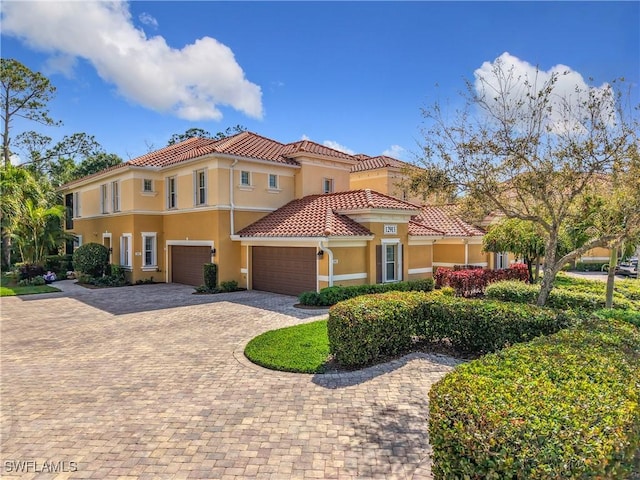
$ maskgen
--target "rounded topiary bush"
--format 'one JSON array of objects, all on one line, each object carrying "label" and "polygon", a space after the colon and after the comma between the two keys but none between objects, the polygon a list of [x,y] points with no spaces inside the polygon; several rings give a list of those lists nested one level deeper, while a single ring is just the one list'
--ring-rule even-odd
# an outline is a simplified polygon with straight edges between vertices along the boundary
[{"label": "rounded topiary bush", "polygon": [[109,252],[108,248],[100,244],[94,243],[87,243],[77,248],[73,254],[73,265],[75,270],[83,274],[95,277],[99,277],[103,275],[109,263]]}]

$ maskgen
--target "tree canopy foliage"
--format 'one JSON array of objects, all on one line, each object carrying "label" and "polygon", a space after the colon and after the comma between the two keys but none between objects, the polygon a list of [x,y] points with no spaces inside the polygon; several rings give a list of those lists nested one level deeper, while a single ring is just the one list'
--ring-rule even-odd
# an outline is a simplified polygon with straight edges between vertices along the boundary
[{"label": "tree canopy foliage", "polygon": [[[423,150],[425,166],[443,171],[449,184],[453,184],[470,214],[479,218],[491,212],[498,212],[506,217],[529,221],[541,228],[545,241],[544,274],[538,305],[543,305],[552,287],[554,278],[562,266],[595,247],[610,247],[621,243],[640,229],[640,190],[638,186],[638,126],[637,109],[627,108],[619,80],[599,87],[577,87],[568,91],[559,80],[566,74],[558,71],[545,80],[536,74],[532,78],[517,75],[513,67],[498,59],[489,73],[476,73],[475,82],[467,82],[464,107],[451,113],[438,102],[423,111],[425,121]],[[557,251],[562,232],[576,232],[573,248],[561,256]]]},{"label": "tree canopy foliage", "polygon": [[10,146],[11,142],[10,131],[13,118],[21,118],[45,125],[53,125],[57,123],[49,116],[48,103],[52,100],[56,89],[45,76],[38,72],[32,71],[16,60],[0,58],[0,92],[2,105],[0,116],[3,122],[2,153],[4,165],[10,163],[11,153]]},{"label": "tree canopy foliage", "polygon": [[200,128],[190,128],[181,134],[173,134],[166,145],[173,145],[191,138],[205,138],[218,140],[246,131],[246,127],[240,125],[236,125],[232,127],[228,127],[225,131],[218,132],[214,135],[207,131]]}]

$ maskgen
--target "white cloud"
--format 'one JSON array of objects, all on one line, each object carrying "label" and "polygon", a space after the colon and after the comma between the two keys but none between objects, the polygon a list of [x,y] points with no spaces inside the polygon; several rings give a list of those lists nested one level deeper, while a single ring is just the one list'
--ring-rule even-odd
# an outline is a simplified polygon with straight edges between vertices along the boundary
[{"label": "white cloud", "polygon": [[20,38],[32,48],[58,55],[85,59],[93,65],[102,79],[115,85],[120,94],[133,102],[158,112],[171,112],[177,116],[191,121],[223,118],[219,106],[229,106],[253,118],[261,118],[263,113],[261,88],[247,80],[231,49],[210,37],[204,37],[180,49],[171,48],[161,36],[147,37],[143,31],[134,27],[127,3],[118,1],[104,2],[3,2],[2,32]]},{"label": "white cloud", "polygon": [[309,140],[309,141],[311,140],[310,137],[305,134],[303,134],[301,138],[301,140]]},{"label": "white cloud", "polygon": [[150,14],[146,12],[142,12],[138,17],[141,23],[148,26],[152,27],[155,29],[157,29],[159,25],[157,19]]},{"label": "white cloud", "polygon": [[397,159],[401,159],[407,150],[405,149],[399,145],[394,144],[389,148],[383,151],[382,155],[390,157]]},{"label": "white cloud", "polygon": [[337,142],[330,140],[325,140],[323,143],[324,146],[346,153],[350,155],[354,155],[355,153],[356,152],[342,145]]},{"label": "white cloud", "polygon": [[[499,101],[505,101],[512,106],[521,101],[528,104],[528,95],[535,96],[553,76],[557,76],[557,80],[554,86],[550,108],[547,114],[546,121],[551,127],[554,132],[558,133],[572,129],[581,129],[581,123],[586,117],[582,104],[587,99],[589,94],[603,97],[610,92],[610,86],[606,83],[599,87],[592,87],[587,84],[581,74],[567,66],[559,64],[546,71],[539,69],[535,66],[510,54],[506,51],[492,62],[485,62],[474,72],[475,80],[474,86],[477,93],[484,96],[489,105],[498,107]],[[509,91],[509,96],[501,100],[495,97],[498,91]],[[605,109],[605,115],[615,115],[612,102]],[[496,75],[496,69],[501,73]],[[614,117],[609,117],[608,121]]]}]

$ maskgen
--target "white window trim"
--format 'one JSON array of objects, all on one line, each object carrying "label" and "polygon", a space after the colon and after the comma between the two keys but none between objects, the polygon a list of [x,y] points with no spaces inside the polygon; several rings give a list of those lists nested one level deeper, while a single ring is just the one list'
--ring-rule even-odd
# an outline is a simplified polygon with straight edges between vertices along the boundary
[{"label": "white window trim", "polygon": [[80,192],[74,192],[73,195],[73,214],[72,218],[80,218],[81,216],[80,196]]},{"label": "white window trim", "polygon": [[[83,236],[81,235],[77,235],[77,234],[73,236],[74,238],[74,250],[79,247],[83,245]],[[77,242],[77,246],[76,244]]]},{"label": "white window trim", "polygon": [[[202,169],[194,170],[193,175],[193,179],[194,195],[193,200],[196,207],[206,206],[208,202],[208,189],[207,168]],[[200,190],[199,181],[199,177],[202,172],[203,176],[204,182],[203,188],[204,190],[204,201],[201,203],[199,203],[199,196]]]},{"label": "white window trim", "polygon": [[[155,193],[154,188],[154,180],[149,178],[143,178],[141,182],[142,188],[142,193],[147,193],[147,194],[151,193]],[[151,182],[151,188],[150,190],[146,190],[145,187],[145,182],[147,182],[147,181]]]},{"label": "white window trim", "polygon": [[[387,239],[381,239],[382,249],[382,283],[394,283],[399,282],[403,280],[403,273],[402,269],[403,259],[403,250],[401,240],[398,238],[391,238]],[[386,275],[386,265],[387,261],[386,256],[386,245],[397,245],[396,254],[396,279],[392,280],[387,280]]]},{"label": "white window trim", "polygon": [[[165,183],[166,187],[166,210],[173,210],[177,209],[178,202],[177,195],[178,194],[177,177],[175,176],[166,177]],[[169,184],[171,180],[173,180],[174,188],[175,205],[171,206],[170,203],[170,195],[171,193],[169,188]]]},{"label": "white window trim", "polygon": [[[280,176],[277,174],[268,174],[267,183],[267,191],[270,193],[278,193],[282,191],[280,187]],[[270,181],[272,176],[275,177],[276,183],[275,187],[271,185]]]},{"label": "white window trim", "polygon": [[120,181],[112,181],[111,184],[111,200],[112,212],[120,212]]},{"label": "white window trim", "polygon": [[[142,232],[142,271],[153,271],[157,270],[158,266],[158,251],[157,232]],[[145,263],[146,259],[145,243],[147,238],[153,238],[152,263],[148,264]]]},{"label": "white window trim", "polygon": [[[133,267],[133,237],[131,233],[123,233],[120,238],[120,265],[125,269],[130,271]],[[124,258],[125,250],[123,247],[123,241],[124,237],[128,239],[128,247],[126,263]]]},{"label": "white window trim", "polygon": [[[335,183],[333,178],[324,177],[322,181],[322,188],[323,194],[325,194],[334,193],[335,189]],[[327,192],[326,186],[326,182],[330,182],[330,188]]]}]

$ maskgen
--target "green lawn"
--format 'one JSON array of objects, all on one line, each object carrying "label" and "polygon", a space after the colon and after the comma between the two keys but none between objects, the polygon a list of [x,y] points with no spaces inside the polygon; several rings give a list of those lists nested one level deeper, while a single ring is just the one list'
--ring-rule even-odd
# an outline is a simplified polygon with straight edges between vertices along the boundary
[{"label": "green lawn", "polygon": [[40,286],[0,286],[0,297],[6,296],[27,295],[34,294],[55,292],[59,292],[60,290],[56,288],[49,285],[42,285]]},{"label": "green lawn", "polygon": [[294,326],[266,332],[252,339],[247,346],[244,353],[248,359],[257,364],[270,369],[284,371],[303,373],[321,373],[327,370],[327,361],[329,354],[329,346],[326,319]]}]

